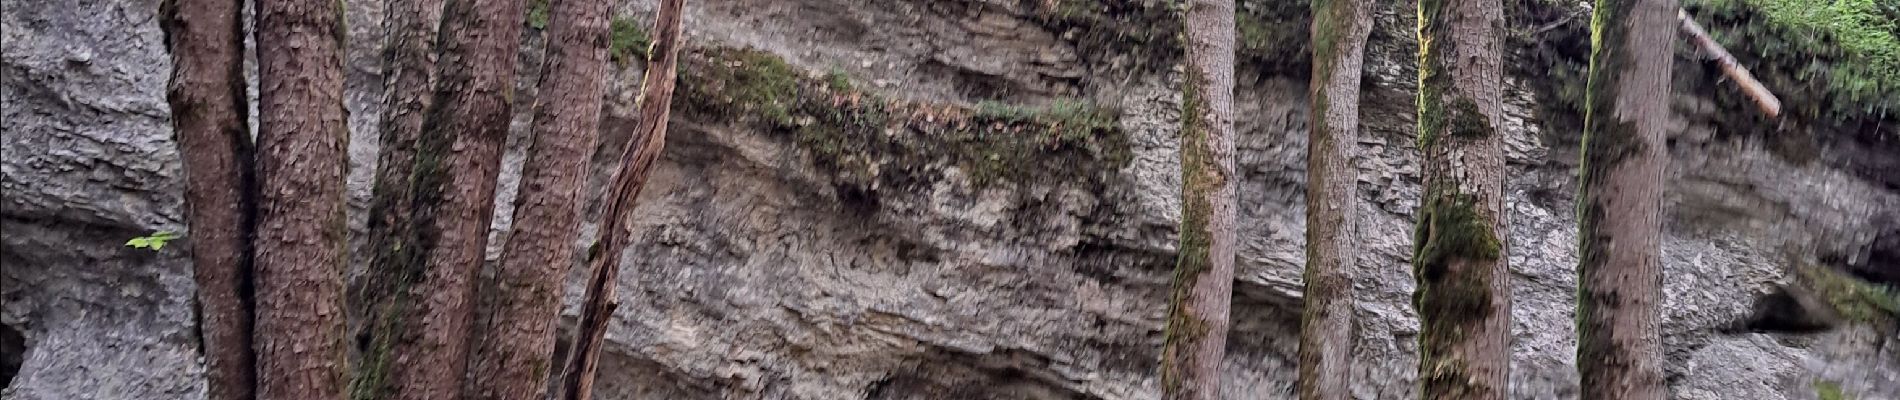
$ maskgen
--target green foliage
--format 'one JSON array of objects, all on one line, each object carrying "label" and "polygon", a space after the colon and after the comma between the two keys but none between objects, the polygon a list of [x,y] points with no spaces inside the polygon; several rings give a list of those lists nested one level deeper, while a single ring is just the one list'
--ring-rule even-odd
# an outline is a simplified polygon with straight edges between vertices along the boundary
[{"label": "green foliage", "polygon": [[1885,322],[1893,322],[1900,317],[1900,292],[1886,287],[1864,281],[1837,271],[1819,266],[1811,266],[1798,270],[1799,276],[1808,287],[1816,292],[1845,319],[1856,322],[1874,324]]},{"label": "green foliage", "polygon": [[536,30],[545,30],[549,22],[550,10],[550,0],[531,0],[526,21],[529,27]]},{"label": "green foliage", "polygon": [[155,251],[159,251],[169,242],[180,237],[177,233],[166,231],[159,231],[148,235],[132,238],[125,243],[125,246],[136,248],[149,249]]},{"label": "green foliage", "polygon": [[682,69],[681,83],[692,98],[685,99],[707,109],[729,114],[743,114],[757,116],[777,125],[791,125],[792,111],[798,100],[798,73],[780,58],[762,51],[746,49],[715,49],[694,54],[707,60]]},{"label": "green foliage", "polygon": [[828,88],[834,92],[846,92],[851,91],[853,87],[849,77],[842,69],[834,68],[827,73],[825,78]]},{"label": "green foliage", "polygon": [[651,40],[647,33],[642,30],[638,24],[631,20],[623,18],[614,18],[610,24],[610,38],[609,53],[612,61],[623,66],[637,59],[644,59],[648,57],[651,45]]},{"label": "green foliage", "polygon": [[1768,60],[1778,68],[1786,68],[1794,85],[1808,80],[1823,82],[1834,107],[1852,111],[1880,113],[1900,109],[1900,2],[1877,0],[1696,0],[1689,3],[1700,5],[1704,12],[1717,18],[1742,21],[1737,26],[1711,29],[1716,36],[1738,56],[1746,54]]},{"label": "green foliage", "polygon": [[1854,400],[1854,396],[1848,395],[1838,383],[1831,381],[1817,379],[1812,384],[1816,392],[1817,400]]},{"label": "green foliage", "polygon": [[1097,163],[1123,164],[1133,157],[1112,113],[1081,101],[1063,100],[1037,107],[988,102],[972,107],[890,99],[853,87],[841,71],[810,77],[770,53],[756,50],[721,48],[694,51],[682,58],[679,105],[683,113],[699,113],[737,123],[754,124],[790,135],[823,169],[835,172],[841,184],[863,188],[896,187],[931,178],[945,165],[958,167],[977,185],[1044,177],[1079,180],[1083,174],[1110,169]]}]

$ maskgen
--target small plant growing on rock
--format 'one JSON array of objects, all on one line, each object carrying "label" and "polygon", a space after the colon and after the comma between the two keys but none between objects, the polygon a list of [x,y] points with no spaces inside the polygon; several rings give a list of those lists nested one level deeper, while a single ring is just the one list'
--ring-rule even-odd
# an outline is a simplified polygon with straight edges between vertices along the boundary
[{"label": "small plant growing on rock", "polygon": [[159,231],[148,235],[132,238],[124,244],[129,247],[136,248],[149,249],[155,251],[160,251],[170,241],[181,237],[177,233],[166,231]]}]

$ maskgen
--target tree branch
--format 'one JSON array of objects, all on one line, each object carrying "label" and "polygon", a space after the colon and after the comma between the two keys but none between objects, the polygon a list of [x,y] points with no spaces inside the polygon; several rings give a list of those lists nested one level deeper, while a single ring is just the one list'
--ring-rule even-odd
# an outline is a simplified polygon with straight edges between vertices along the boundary
[{"label": "tree branch", "polygon": [[1681,29],[1701,51],[1716,62],[1726,76],[1736,82],[1744,94],[1754,101],[1760,110],[1770,118],[1779,118],[1782,105],[1777,98],[1728,52],[1719,44],[1715,42],[1703,28],[1690,18],[1686,10],[1679,10],[1678,16],[1681,22]]}]

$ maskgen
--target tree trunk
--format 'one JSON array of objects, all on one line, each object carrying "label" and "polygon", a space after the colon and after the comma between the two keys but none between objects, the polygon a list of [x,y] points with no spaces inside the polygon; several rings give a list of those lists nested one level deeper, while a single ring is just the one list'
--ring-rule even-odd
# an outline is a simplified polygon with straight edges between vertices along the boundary
[{"label": "tree trunk", "polygon": [[547,60],[540,76],[542,99],[536,106],[531,148],[523,167],[523,180],[516,204],[513,232],[508,238],[495,276],[483,282],[481,298],[494,300],[481,324],[471,365],[473,376],[483,377],[468,382],[470,399],[545,399],[561,304],[562,283],[568,269],[574,263],[584,183],[598,134],[608,62],[609,0],[554,0],[551,6]]},{"label": "tree trunk", "polygon": [[368,374],[370,382],[387,382],[381,390],[358,393],[407,400],[451,399],[461,395],[467,365],[474,307],[474,278],[483,263],[501,155],[508,128],[518,48],[525,17],[522,0],[449,0],[445,7],[442,30],[443,44],[434,103],[425,112],[422,133],[417,143],[410,193],[414,201],[409,229],[414,258],[393,264],[392,271],[414,278],[394,289],[392,304],[375,333],[381,343],[368,358],[386,362],[387,368]]},{"label": "tree trunk", "polygon": [[345,334],[343,302],[343,268],[346,261],[345,175],[348,134],[342,98],[343,80],[341,56],[343,40],[342,9],[333,0],[258,0],[256,37],[260,83],[258,175],[261,183],[258,230],[256,234],[257,306],[255,343],[258,360],[258,397],[267,400],[339,399],[343,396],[345,373]]},{"label": "tree trunk", "polygon": [[1299,395],[1304,400],[1349,400],[1353,317],[1352,279],[1358,248],[1356,178],[1351,158],[1357,143],[1359,90],[1364,49],[1371,27],[1369,2],[1358,0],[1318,0],[1313,3],[1312,41],[1315,45],[1313,80],[1310,86],[1313,125],[1308,142],[1308,172],[1306,237],[1305,304],[1303,310],[1299,356]]},{"label": "tree trunk", "polygon": [[1502,3],[1497,0],[1421,0],[1419,5],[1420,77],[1418,126],[1424,189],[1414,240],[1414,272],[1418,283],[1415,301],[1422,325],[1419,337],[1421,399],[1466,399],[1501,400],[1507,397],[1510,344],[1510,299],[1506,244],[1501,233],[1507,228],[1503,192],[1505,161],[1501,146],[1502,72]]},{"label": "tree trunk", "polygon": [[663,149],[675,79],[682,24],[683,0],[662,0],[653,27],[655,34],[640,99],[640,118],[621,155],[621,168],[614,173],[608,193],[610,200],[599,231],[601,251],[591,262],[591,272],[573,345],[569,352],[561,388],[561,400],[590,400],[600,351],[613,310],[618,306],[614,292],[621,256],[627,240],[624,224],[630,213],[652,167]]},{"label": "tree trunk", "polygon": [[395,306],[400,303],[396,291],[417,279],[411,271],[399,267],[415,263],[413,238],[409,237],[414,199],[410,186],[414,168],[416,145],[422,131],[424,112],[430,107],[435,76],[438,30],[444,5],[442,0],[387,0],[384,25],[386,37],[382,52],[384,77],[383,110],[380,121],[378,158],[367,226],[367,238],[370,260],[364,275],[352,283],[352,309],[355,335],[371,338],[357,342],[369,348],[357,348],[357,375],[353,377],[354,394],[359,398],[374,397],[386,384],[389,359],[386,355],[392,338],[382,334],[396,329],[388,325],[401,322]]},{"label": "tree trunk", "polygon": [[250,239],[255,229],[256,215],[254,163],[255,151],[247,121],[246,83],[242,68],[244,31],[242,21],[243,0],[172,0],[164,2],[161,23],[175,66],[167,95],[186,176],[186,198],[191,250],[197,293],[202,351],[206,364],[207,398],[211,400],[247,400],[255,397],[255,353],[252,348],[253,300],[252,294],[253,254]]},{"label": "tree trunk", "polygon": [[1579,191],[1580,251],[1577,322],[1579,335],[1577,361],[1583,399],[1660,400],[1666,396],[1659,329],[1663,286],[1661,260],[1662,195],[1667,157],[1666,135],[1670,113],[1670,87],[1675,35],[1680,22],[1676,20],[1677,2],[1672,0],[1609,0],[1596,3],[1593,32],[1596,38],[1587,90],[1587,106]]},{"label": "tree trunk", "polygon": [[1186,2],[1185,16],[1187,71],[1183,97],[1181,154],[1183,208],[1178,259],[1174,274],[1161,365],[1163,398],[1183,400],[1219,399],[1222,366],[1228,328],[1236,237],[1236,191],[1233,183],[1235,146],[1232,113],[1234,35],[1234,6],[1232,0],[1193,0]]}]

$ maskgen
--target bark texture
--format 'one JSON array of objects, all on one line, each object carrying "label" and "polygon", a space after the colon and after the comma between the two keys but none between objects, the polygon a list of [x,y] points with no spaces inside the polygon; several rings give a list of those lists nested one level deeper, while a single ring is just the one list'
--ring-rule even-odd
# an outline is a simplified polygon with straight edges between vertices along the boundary
[{"label": "bark texture", "polygon": [[683,0],[662,0],[652,29],[655,33],[640,98],[639,119],[620,157],[621,165],[611,179],[612,185],[606,193],[610,200],[604,212],[599,237],[601,250],[589,262],[591,269],[574,342],[568,354],[560,389],[560,398],[566,400],[587,400],[591,398],[602,345],[614,310],[618,305],[614,292],[617,273],[628,237],[623,225],[630,214],[652,168],[664,148],[666,130],[674,87],[681,37]]},{"label": "bark texture", "polygon": [[258,398],[269,400],[340,399],[345,392],[345,318],[343,306],[343,268],[346,261],[345,182],[347,131],[343,98],[341,3],[323,0],[258,0],[256,37],[260,84],[258,174],[261,187],[256,252]]},{"label": "bark texture", "polygon": [[1663,286],[1661,258],[1663,183],[1668,160],[1666,138],[1670,114],[1670,80],[1678,22],[1673,18],[1678,6],[1674,0],[1609,0],[1596,3],[1592,26],[1595,38],[1587,92],[1587,106],[1579,184],[1578,347],[1577,361],[1583,399],[1659,400],[1667,396],[1663,372],[1660,327]]},{"label": "bark texture", "polygon": [[1360,251],[1356,212],[1356,178],[1352,158],[1358,142],[1360,84],[1364,47],[1371,29],[1370,3],[1360,0],[1318,0],[1313,2],[1312,42],[1314,47],[1314,72],[1309,94],[1313,125],[1309,133],[1307,166],[1305,291],[1299,352],[1299,396],[1305,400],[1342,400],[1350,398],[1351,351],[1354,325],[1352,285],[1356,255]]},{"label": "bark texture", "polygon": [[[371,337],[357,342],[368,347],[356,349],[359,357],[385,355],[391,338],[380,334],[397,329],[387,325],[402,322],[394,307],[399,301],[397,290],[416,279],[411,268],[399,268],[415,263],[414,240],[409,236],[414,198],[411,187],[417,141],[421,135],[425,114],[431,103],[435,77],[438,32],[444,5],[443,0],[386,0],[384,27],[385,41],[382,53],[384,80],[384,113],[380,116],[378,154],[367,228],[369,263],[364,275],[351,287],[356,335]],[[388,359],[362,358],[354,363],[359,366],[353,379],[354,395],[359,398],[379,392],[385,383]]]},{"label": "bark texture", "polygon": [[1166,399],[1220,399],[1221,369],[1228,331],[1236,241],[1237,199],[1233,182],[1235,145],[1233,125],[1234,7],[1232,0],[1194,0],[1186,3],[1185,18],[1187,73],[1184,82],[1181,139],[1183,212],[1180,230],[1179,253],[1172,282],[1168,321],[1161,358],[1162,397]]},{"label": "bark texture", "polygon": [[575,261],[575,246],[582,206],[582,189],[597,139],[608,61],[609,0],[554,0],[551,6],[547,60],[540,77],[541,98],[535,110],[531,148],[523,167],[523,183],[516,199],[513,232],[508,238],[495,276],[482,282],[480,299],[492,302],[480,312],[491,313],[478,321],[478,338],[470,366],[473,376],[483,377],[467,382],[471,399],[545,399],[559,316],[563,278]]},{"label": "bark texture", "polygon": [[370,360],[385,360],[388,368],[364,373],[373,381],[387,382],[377,396],[409,400],[451,399],[461,395],[469,354],[470,331],[474,309],[475,274],[482,266],[488,230],[493,218],[495,186],[508,127],[518,48],[525,16],[522,0],[449,0],[445,7],[442,30],[443,47],[434,102],[425,115],[422,135],[418,140],[410,195],[414,196],[409,238],[413,238],[414,265],[395,264],[395,273],[413,274],[414,282],[399,282],[392,308],[375,334],[389,345],[374,347]]},{"label": "bark texture", "polygon": [[255,151],[247,121],[248,102],[242,66],[245,31],[242,22],[243,0],[174,0],[163,3],[161,25],[171,52],[173,67],[167,98],[186,177],[185,193],[194,279],[198,286],[197,297],[201,349],[204,358],[207,399],[214,400],[247,400],[255,397],[255,353],[252,348],[253,308],[253,249],[250,239],[255,229],[256,215],[254,161]]},{"label": "bark texture", "polygon": [[1496,0],[1423,0],[1419,2],[1419,69],[1418,128],[1424,187],[1414,239],[1415,306],[1420,314],[1419,355],[1420,398],[1501,400],[1507,397],[1510,348],[1510,295],[1506,247],[1501,234],[1506,226],[1503,190],[1505,161],[1498,127],[1502,112],[1502,3]]}]

